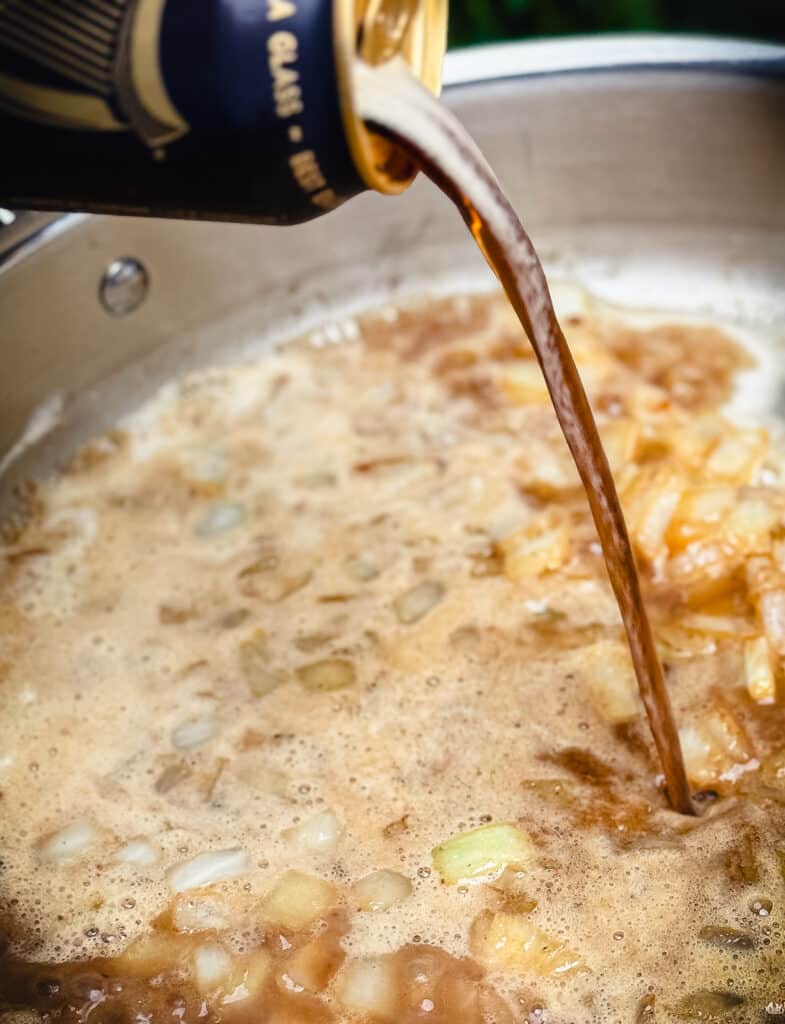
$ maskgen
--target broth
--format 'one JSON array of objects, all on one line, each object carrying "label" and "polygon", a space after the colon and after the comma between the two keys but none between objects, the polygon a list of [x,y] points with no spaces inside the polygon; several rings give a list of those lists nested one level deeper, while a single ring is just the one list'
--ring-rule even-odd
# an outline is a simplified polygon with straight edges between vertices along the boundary
[{"label": "broth", "polygon": [[[780,998],[782,969],[783,704],[768,703],[745,659],[767,635],[754,578],[765,547],[774,583],[784,462],[764,432],[734,427],[719,412],[746,357],[719,329],[677,324],[637,329],[596,307],[567,318],[566,327],[619,482],[695,790],[712,793],[697,819],[669,812],[594,527],[531,350],[501,296],[443,300],[336,324],[245,366],[203,371],[165,389],[156,401],[81,452],[65,474],[39,488],[37,513],[3,546],[0,746],[3,819],[1,894],[6,950],[0,971],[0,1005],[68,1021],[202,1020],[387,1022],[634,1021],[656,1009],[657,1021],[762,1019]],[[671,523],[654,534],[649,511],[671,477],[684,489]],[[707,379],[687,372],[710,355],[726,370]],[[467,834],[489,869],[484,875],[462,849]],[[721,541],[725,562],[689,560]],[[700,503],[708,493],[734,511],[721,518]]]}]

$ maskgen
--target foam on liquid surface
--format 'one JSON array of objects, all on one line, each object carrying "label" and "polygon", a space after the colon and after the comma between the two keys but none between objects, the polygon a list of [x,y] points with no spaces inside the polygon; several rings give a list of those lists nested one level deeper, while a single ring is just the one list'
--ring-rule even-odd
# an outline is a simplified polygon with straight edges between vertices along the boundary
[{"label": "foam on liquid surface", "polygon": [[[699,990],[736,994],[731,1020],[766,1020],[764,1007],[782,998],[784,881],[776,851],[785,847],[784,803],[736,794],[730,784],[705,818],[687,824],[666,809],[644,719],[614,727],[599,716],[586,687],[587,650],[601,641],[618,641],[622,631],[586,510],[572,497],[573,555],[564,568],[515,584],[500,573],[493,544],[540,516],[543,505],[522,487],[521,458],[564,465],[567,452],[545,401],[510,402],[498,380],[507,365],[532,361],[503,302],[492,297],[454,300],[392,317],[368,317],[336,346],[303,341],[246,366],[202,372],[170,388],[115,433],[85,450],[68,473],[42,488],[40,512],[22,534],[8,539],[0,584],[0,790],[2,798],[0,905],[13,959],[54,964],[120,954],[174,906],[171,868],[209,851],[235,851],[230,873],[213,888],[229,919],[217,932],[234,956],[260,943],[258,905],[289,868],[334,882],[349,920],[341,944],[349,959],[390,953],[409,943],[433,944],[458,957],[471,956],[471,923],[483,910],[510,907],[512,896],[489,884],[443,885],[430,850],[457,832],[491,821],[514,822],[531,835],[537,855],[516,883],[535,906],[526,913],[545,933],[579,953],[587,969],[564,976],[489,970],[487,978],[509,1009],[485,1012],[484,1021],[631,1022],[648,994],[656,995],[657,1019],[677,1020],[682,999]],[[746,726],[759,763],[783,746],[782,711],[744,703],[740,650],[731,642],[669,666],[671,696],[679,720],[724,694]],[[672,380],[652,382],[649,364],[615,356],[584,371],[603,424],[637,387],[658,387],[668,401],[682,401]],[[695,414],[725,400],[733,349],[711,328],[672,329],[672,344],[686,362],[710,350],[728,356],[725,377],[692,381]],[[361,912],[352,906],[351,884],[383,868],[410,878],[412,895],[382,913]],[[293,837],[293,829],[328,810],[339,824],[335,844],[314,850]],[[306,669],[328,659],[351,667],[352,680],[333,690],[308,689]],[[739,929],[755,948],[730,953],[697,937],[705,926]],[[612,329],[574,319],[578,360]],[[352,1020],[331,982],[319,999],[336,1021]],[[418,587],[424,610],[412,619],[400,601]],[[645,332],[626,349],[658,357]],[[755,873],[738,866],[749,845]],[[249,670],[248,643],[260,655]]]}]

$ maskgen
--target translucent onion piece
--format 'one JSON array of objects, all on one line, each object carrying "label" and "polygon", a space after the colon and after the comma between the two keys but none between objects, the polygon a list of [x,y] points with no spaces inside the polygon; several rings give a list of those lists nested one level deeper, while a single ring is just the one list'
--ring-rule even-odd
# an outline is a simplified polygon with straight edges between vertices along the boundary
[{"label": "translucent onion piece", "polygon": [[345,967],[338,978],[338,999],[345,1008],[354,1013],[366,1014],[375,1020],[394,1021],[397,1015],[399,984],[396,967],[391,957],[377,957],[350,961]]},{"label": "translucent onion piece", "polygon": [[632,721],[640,715],[642,707],[638,689],[628,649],[621,643],[606,641],[593,645],[586,650],[584,664],[591,700],[597,711],[606,721],[616,724]]},{"label": "translucent onion piece", "polygon": [[224,850],[207,852],[198,855],[169,869],[167,875],[170,887],[174,892],[181,892],[239,876],[248,871],[250,864],[247,853],[239,847]]},{"label": "translucent onion piece", "polygon": [[193,958],[195,978],[200,991],[204,993],[214,990],[227,978],[232,968],[232,958],[224,947],[216,943],[206,943],[195,950]]},{"label": "translucent onion piece", "polygon": [[196,535],[205,538],[211,538],[219,536],[232,530],[241,525],[246,520],[246,512],[242,506],[232,503],[215,503],[209,507],[197,524],[195,531]]},{"label": "translucent onion piece", "polygon": [[442,601],[446,590],[442,583],[434,581],[424,581],[399,596],[394,603],[394,610],[399,621],[403,624],[412,624],[418,621]]},{"label": "translucent onion piece", "polygon": [[502,390],[509,399],[516,404],[548,404],[550,400],[547,388],[541,370],[536,362],[527,360],[514,363],[506,366],[499,380]]},{"label": "translucent onion piece", "polygon": [[667,531],[666,539],[671,550],[680,550],[693,541],[705,539],[716,535],[722,522],[732,510],[737,500],[737,490],[732,485],[718,483],[689,488],[682,497]]},{"label": "translucent onion piece", "polygon": [[346,559],[344,566],[347,573],[354,579],[363,582],[369,581],[379,576],[380,570],[375,560],[369,553],[361,552]]},{"label": "translucent onion piece", "polygon": [[717,1021],[723,1018],[732,1010],[744,1004],[745,998],[735,993],[719,991],[700,990],[684,997],[672,1010],[673,1014],[680,1019],[699,1021]]},{"label": "translucent onion piece", "polygon": [[329,658],[303,666],[297,670],[297,677],[306,689],[317,691],[332,691],[353,685],[356,681],[356,673],[353,663],[345,659]]},{"label": "translucent onion piece", "polygon": [[551,938],[525,916],[513,913],[484,911],[476,918],[471,931],[471,947],[474,954],[481,962],[493,969],[513,971],[517,973],[533,973],[540,976],[565,975],[584,968],[582,957],[560,941]]},{"label": "translucent onion piece", "polygon": [[139,937],[128,946],[120,956],[119,961],[123,968],[138,976],[151,977],[176,966],[181,966],[191,956],[194,946],[193,938],[161,931],[153,931]]},{"label": "translucent onion piece", "polygon": [[337,936],[328,931],[319,935],[298,949],[286,960],[280,982],[284,989],[315,993],[323,990],[341,965],[345,956]]},{"label": "translucent onion piece", "polygon": [[722,705],[697,711],[695,723],[682,726],[679,732],[687,773],[691,782],[698,788],[709,787],[722,780],[733,782],[746,770],[757,767],[758,762],[753,760],[749,741],[744,731],[729,709]]},{"label": "translucent onion piece", "polygon": [[140,836],[129,841],[116,852],[114,860],[124,863],[142,866],[149,866],[155,864],[159,859],[159,850],[148,840]]},{"label": "translucent onion piece", "polygon": [[778,655],[785,656],[785,589],[770,591],[762,595],[759,602],[759,613],[769,644]]},{"label": "translucent onion piece", "polygon": [[335,887],[326,880],[294,870],[288,870],[263,901],[261,911],[265,920],[273,924],[295,931],[305,927],[328,912],[336,902]]},{"label": "translucent onion piece", "polygon": [[485,879],[498,877],[508,866],[523,867],[534,858],[534,848],[527,833],[510,824],[490,824],[454,836],[432,851],[433,863],[445,883],[454,884],[465,880],[481,878]]},{"label": "translucent onion piece", "polygon": [[301,848],[310,852],[332,854],[336,849],[340,832],[340,824],[335,814],[328,810],[317,814],[285,832],[284,837],[293,842]]},{"label": "translucent onion piece", "polygon": [[185,478],[190,482],[199,486],[208,494],[217,491],[228,476],[230,465],[228,453],[221,447],[201,447],[191,449],[182,453],[179,458]]},{"label": "translucent onion piece", "polygon": [[251,692],[256,696],[260,697],[264,696],[285,682],[287,678],[285,671],[273,667],[268,650],[267,636],[264,630],[257,629],[252,636],[241,644],[239,650],[239,657],[241,670]]},{"label": "translucent onion piece", "polygon": [[368,875],[361,879],[354,885],[352,890],[354,902],[361,910],[375,912],[384,911],[395,905],[404,901],[412,894],[412,885],[409,879],[400,873],[388,870],[379,870]]},{"label": "translucent onion piece", "polygon": [[613,471],[617,472],[634,459],[635,454],[641,432],[640,424],[630,419],[618,419],[610,422],[601,428],[601,435],[604,449],[610,465]]},{"label": "translucent onion piece", "polygon": [[778,525],[780,518],[780,509],[769,497],[743,497],[735,503],[733,508],[725,518],[720,528],[719,533],[724,543],[745,554],[766,553],[771,549],[771,533]]},{"label": "translucent onion piece", "polygon": [[188,895],[180,894],[174,901],[171,911],[172,924],[176,932],[185,933],[208,931],[219,931],[228,927],[231,922],[232,908],[218,894],[208,894]]},{"label": "translucent onion piece", "polygon": [[172,737],[173,745],[179,749],[189,749],[200,745],[212,739],[218,732],[218,724],[214,717],[203,717],[184,721],[173,730]]},{"label": "translucent onion piece", "polygon": [[705,471],[710,477],[726,480],[738,484],[749,484],[763,462],[768,448],[768,433],[762,429],[750,429],[733,431],[724,433],[711,452],[705,466]]},{"label": "translucent onion piece", "polygon": [[668,468],[643,467],[625,490],[623,496],[623,505],[629,528],[636,546],[650,562],[667,553],[665,542],[665,535],[684,492],[685,482],[681,475]]},{"label": "translucent onion piece", "polygon": [[746,641],[744,648],[745,677],[747,690],[751,698],[759,704],[770,704],[776,701],[776,683],[770,646],[767,637],[758,637]]},{"label": "translucent onion piece", "polygon": [[522,582],[529,578],[559,569],[569,557],[570,527],[567,521],[555,522],[549,517],[543,517],[499,542],[498,547],[503,559],[504,572],[508,579],[514,582]]},{"label": "translucent onion piece", "polygon": [[38,847],[38,854],[41,860],[48,863],[60,866],[78,861],[94,841],[97,835],[95,828],[90,822],[82,820],[73,823],[61,829],[42,840]]},{"label": "translucent onion piece", "polygon": [[[230,1008],[235,1004],[242,1004],[245,1000],[258,997],[267,981],[271,965],[269,955],[261,950],[247,956],[235,958],[231,970],[222,984],[222,989],[225,994],[221,1000],[221,1006]],[[226,1020],[232,1020],[233,1016],[227,1016]],[[240,1020],[246,1019],[242,1016]]]}]

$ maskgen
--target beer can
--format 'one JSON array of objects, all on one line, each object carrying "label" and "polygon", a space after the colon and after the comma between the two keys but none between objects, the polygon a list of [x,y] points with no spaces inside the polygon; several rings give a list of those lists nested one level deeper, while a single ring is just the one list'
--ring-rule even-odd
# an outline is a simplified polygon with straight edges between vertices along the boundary
[{"label": "beer can", "polygon": [[67,210],[287,224],[310,220],[367,188],[394,194],[408,187],[415,170],[392,144],[370,132],[355,112],[352,67],[357,56],[376,64],[398,54],[433,92],[438,93],[446,38],[446,0],[4,0],[0,5],[0,204],[19,208]]}]

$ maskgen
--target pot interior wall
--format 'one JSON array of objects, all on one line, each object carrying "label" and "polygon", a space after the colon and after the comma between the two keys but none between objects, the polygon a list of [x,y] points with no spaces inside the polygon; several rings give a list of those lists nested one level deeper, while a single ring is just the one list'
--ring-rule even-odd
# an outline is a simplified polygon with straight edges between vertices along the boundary
[{"label": "pot interior wall", "polygon": [[[234,358],[331,319],[340,318],[381,301],[460,288],[484,289],[493,282],[455,213],[427,182],[420,181],[402,198],[363,196],[331,215],[294,229],[88,217],[72,219],[66,231],[0,272],[0,452],[12,450],[43,402],[49,416],[33,418],[32,442],[7,466],[0,483],[0,513],[10,509],[15,486],[58,465],[77,444],[129,411],[172,375],[190,367]],[[451,88],[447,98],[489,157],[554,276],[577,281],[599,296],[633,309],[659,309],[737,323],[751,337],[764,334],[775,347],[785,341],[785,82],[776,75],[703,67],[598,70],[514,77]],[[141,261],[149,272],[150,290],[140,308],[123,318],[109,315],[98,301],[99,280],[110,261],[129,255]],[[778,381],[770,378],[766,402],[778,403]]]}]

